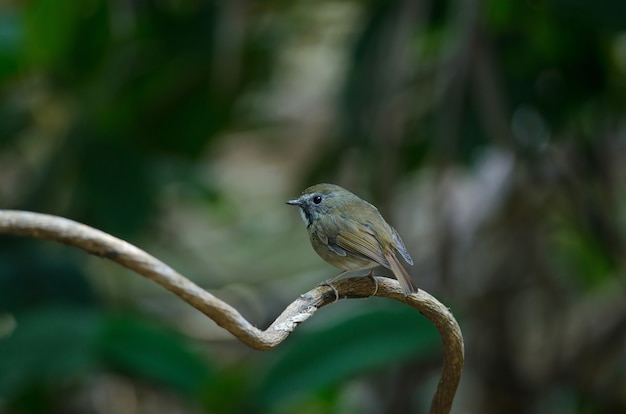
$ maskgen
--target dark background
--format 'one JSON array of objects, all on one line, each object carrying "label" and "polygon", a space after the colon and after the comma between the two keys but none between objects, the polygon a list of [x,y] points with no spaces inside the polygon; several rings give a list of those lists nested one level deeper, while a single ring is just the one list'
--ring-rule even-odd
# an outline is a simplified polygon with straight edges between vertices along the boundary
[{"label": "dark background", "polygon": [[[69,217],[122,238],[147,250],[235,307],[258,326],[265,327],[296,297],[337,272],[313,253],[297,211],[283,203],[309,185],[324,181],[341,184],[373,203],[400,232],[416,264],[409,269],[418,284],[452,309],[465,333],[467,361],[454,413],[626,413],[626,284],[624,247],[626,231],[626,5],[622,0],[430,1],[74,0],[0,1],[0,208],[24,209]],[[262,353],[248,349],[172,294],[128,271],[74,249],[41,241],[0,236],[0,413],[361,413],[426,412],[441,369],[441,344],[436,332],[418,312],[379,298],[341,302],[323,309],[275,350]]]}]

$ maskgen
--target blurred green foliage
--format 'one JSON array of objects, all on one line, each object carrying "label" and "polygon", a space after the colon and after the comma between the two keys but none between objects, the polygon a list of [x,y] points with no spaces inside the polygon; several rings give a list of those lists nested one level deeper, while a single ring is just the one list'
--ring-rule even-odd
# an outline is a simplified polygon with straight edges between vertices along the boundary
[{"label": "blurred green foliage", "polygon": [[[626,171],[626,5],[621,1],[590,2],[581,0],[507,1],[352,0],[308,2],[218,0],[78,1],[33,0],[0,2],[0,207],[33,210],[70,217],[156,251],[172,251],[184,270],[214,277],[199,283],[215,289],[235,269],[260,291],[243,301],[260,324],[268,324],[291,292],[282,271],[309,272],[295,240],[305,239],[300,227],[291,239],[288,210],[278,212],[279,191],[294,193],[317,181],[341,182],[377,204],[386,216],[399,210],[408,218],[401,232],[415,257],[415,278],[462,317],[469,361],[455,408],[458,412],[503,413],[605,413],[626,411],[625,293]],[[0,240],[0,413],[133,412],[424,412],[440,369],[439,336],[412,310],[368,299],[339,316],[319,313],[328,323],[299,329],[284,345],[268,353],[254,353],[227,341],[180,335],[201,329],[163,298],[144,292],[109,269],[98,269],[82,252],[5,235]],[[106,282],[93,282],[105,272]]]},{"label": "blurred green foliage", "polygon": [[279,352],[259,391],[258,399],[253,399],[264,405],[279,404],[287,399],[307,394],[312,389],[321,389],[346,380],[357,374],[383,368],[394,361],[405,361],[418,354],[425,358],[429,355],[438,355],[441,342],[435,329],[428,321],[412,310],[397,304],[390,306],[376,306],[372,304],[371,308],[356,315],[346,318],[319,332],[315,331],[297,336]]},{"label": "blurred green foliage", "polygon": [[[74,387],[89,376],[104,370],[118,371],[133,378],[147,380],[189,395],[198,394],[204,384],[211,379],[212,373],[206,361],[190,350],[181,338],[144,320],[128,315],[107,314],[78,307],[70,308],[49,306],[35,309],[19,315],[17,319],[19,326],[14,335],[0,342],[0,352],[3,356],[0,368],[0,394],[8,398],[7,411],[12,412],[45,412],[62,411],[63,403],[57,396],[69,387]],[[37,408],[43,405],[44,409]]]}]

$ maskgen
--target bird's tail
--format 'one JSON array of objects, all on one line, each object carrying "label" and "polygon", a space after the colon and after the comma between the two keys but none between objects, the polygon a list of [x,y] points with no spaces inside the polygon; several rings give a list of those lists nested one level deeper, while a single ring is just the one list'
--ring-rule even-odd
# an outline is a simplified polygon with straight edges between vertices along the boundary
[{"label": "bird's tail", "polygon": [[406,295],[417,292],[418,289],[410,275],[408,273],[400,263],[394,253],[390,252],[385,252],[385,257],[389,264],[389,268],[393,273],[396,278],[399,282],[403,290]]}]

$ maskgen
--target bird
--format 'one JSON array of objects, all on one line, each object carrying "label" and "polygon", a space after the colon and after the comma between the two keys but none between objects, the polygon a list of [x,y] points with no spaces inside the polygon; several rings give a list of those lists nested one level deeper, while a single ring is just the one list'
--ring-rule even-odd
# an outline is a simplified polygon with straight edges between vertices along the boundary
[{"label": "bird", "polygon": [[400,284],[405,295],[409,295],[419,290],[395,254],[400,255],[408,265],[413,265],[413,261],[397,231],[386,222],[376,207],[349,191],[335,184],[322,183],[307,187],[297,199],[287,200],[287,204],[299,207],[302,218],[305,223],[312,247],[321,258],[342,271],[337,276],[323,283],[330,286],[337,293],[331,283],[345,273],[370,269],[369,276],[373,279],[373,268],[381,266],[391,270]]}]

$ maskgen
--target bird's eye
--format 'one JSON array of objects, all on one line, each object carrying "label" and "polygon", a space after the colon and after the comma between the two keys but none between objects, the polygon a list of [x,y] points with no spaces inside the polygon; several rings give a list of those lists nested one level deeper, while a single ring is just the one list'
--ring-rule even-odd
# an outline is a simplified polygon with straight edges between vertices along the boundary
[{"label": "bird's eye", "polygon": [[322,200],[322,197],[319,195],[317,195],[313,197],[312,200],[314,204],[320,204]]}]

